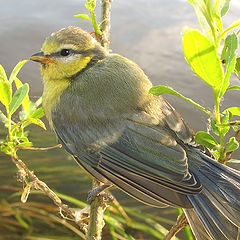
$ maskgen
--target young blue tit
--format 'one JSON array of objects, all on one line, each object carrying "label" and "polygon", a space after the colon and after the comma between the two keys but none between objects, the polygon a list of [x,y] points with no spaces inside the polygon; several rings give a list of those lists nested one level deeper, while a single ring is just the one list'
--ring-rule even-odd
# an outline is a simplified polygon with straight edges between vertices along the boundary
[{"label": "young blue tit", "polygon": [[194,133],[169,103],[162,96],[157,97],[149,93],[152,83],[137,64],[126,58],[117,54],[108,54],[91,35],[77,27],[67,27],[56,32],[46,39],[40,52],[33,55],[30,59],[41,63],[41,73],[44,81],[43,106],[47,117],[61,144],[77,161],[84,169],[97,179],[107,185],[113,184],[128,194],[140,201],[155,207],[161,207],[170,206],[183,208],[185,215],[197,240],[236,240],[239,233],[240,215],[240,176],[238,172],[213,160],[210,155],[194,143]]}]

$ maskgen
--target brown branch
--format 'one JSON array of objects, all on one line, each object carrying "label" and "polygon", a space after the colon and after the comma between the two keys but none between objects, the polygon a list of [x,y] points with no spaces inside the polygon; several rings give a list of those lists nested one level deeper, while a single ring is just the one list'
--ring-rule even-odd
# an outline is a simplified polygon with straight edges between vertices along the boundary
[{"label": "brown branch", "polygon": [[16,149],[21,150],[31,150],[42,151],[54,149],[58,148],[62,148],[62,146],[63,145],[59,144],[51,147],[26,147],[28,146],[24,147],[16,147]]},{"label": "brown branch", "polygon": [[179,214],[176,224],[172,226],[172,227],[168,233],[163,239],[164,240],[169,240],[173,237],[181,230],[186,226],[188,225],[188,222],[184,214],[181,214],[180,216]]},{"label": "brown branch", "polygon": [[17,167],[20,176],[22,181],[26,182],[26,186],[24,190],[22,195],[21,200],[24,204],[26,202],[31,189],[33,187],[40,190],[46,194],[49,198],[53,200],[54,204],[59,207],[60,214],[63,216],[61,213],[62,211],[66,213],[71,219],[71,220],[75,221],[78,226],[82,228],[83,223],[82,225],[81,219],[77,219],[77,212],[79,211],[83,211],[85,210],[80,210],[69,208],[67,204],[62,203],[61,199],[42,181],[38,179],[38,178],[33,172],[29,170],[23,161],[17,157],[12,156],[12,160]]}]

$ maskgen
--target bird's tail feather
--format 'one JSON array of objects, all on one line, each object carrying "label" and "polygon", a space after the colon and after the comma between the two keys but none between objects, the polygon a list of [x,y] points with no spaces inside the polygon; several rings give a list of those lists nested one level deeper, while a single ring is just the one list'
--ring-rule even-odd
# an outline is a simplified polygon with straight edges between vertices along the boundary
[{"label": "bird's tail feather", "polygon": [[[190,161],[190,168],[194,175],[198,177],[203,186],[203,191],[197,195],[189,195],[188,197],[194,208],[194,210],[190,210],[186,209],[184,210],[194,233],[197,239],[202,240],[208,239],[227,240],[235,240],[239,239],[240,215],[240,175],[234,170],[214,161],[204,154],[200,153],[200,155],[203,161],[199,161],[195,158],[192,159],[192,164]],[[208,237],[203,235],[203,226],[209,235]],[[200,219],[203,224],[200,225]]]}]

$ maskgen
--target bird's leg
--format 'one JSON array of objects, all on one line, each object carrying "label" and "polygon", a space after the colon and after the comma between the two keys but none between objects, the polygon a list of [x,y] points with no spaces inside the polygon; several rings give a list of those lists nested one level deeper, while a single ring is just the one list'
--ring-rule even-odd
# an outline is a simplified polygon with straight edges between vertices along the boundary
[{"label": "bird's leg", "polygon": [[[88,192],[87,202],[90,203],[100,194],[104,192],[103,191],[113,186],[114,185],[108,184],[104,184]],[[113,197],[110,194],[104,193],[104,198],[108,199],[109,202],[113,201]]]}]

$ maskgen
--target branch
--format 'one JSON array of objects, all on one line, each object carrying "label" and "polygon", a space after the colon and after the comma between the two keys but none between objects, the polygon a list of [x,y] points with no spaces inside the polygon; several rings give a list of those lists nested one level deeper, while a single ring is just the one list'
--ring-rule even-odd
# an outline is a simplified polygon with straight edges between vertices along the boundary
[{"label": "branch", "polygon": [[[88,226],[87,239],[88,240],[100,240],[101,238],[102,229],[104,225],[103,215],[105,210],[107,206],[103,199],[103,195],[99,194],[91,203],[90,208],[90,221]],[[112,0],[102,0],[102,13],[101,20],[102,18],[101,27],[101,34],[97,34],[96,37],[97,41],[100,42],[103,47],[108,51],[108,49],[110,41],[109,39],[110,35],[110,18],[111,4]],[[102,184],[98,181],[94,179],[93,181],[92,188],[93,190],[101,185]]]},{"label": "branch", "polygon": [[16,156],[11,156],[14,163],[17,166],[20,177],[26,184],[26,186],[21,197],[21,200],[24,204],[27,200],[31,189],[33,187],[40,190],[46,194],[49,198],[53,200],[54,204],[59,207],[59,210],[62,217],[66,218],[68,218],[63,216],[62,212],[65,212],[69,218],[73,221],[75,221],[78,226],[82,229],[83,225],[81,217],[80,218],[78,217],[83,215],[78,212],[84,213],[89,210],[87,208],[81,209],[81,210],[69,208],[66,204],[62,203],[61,199],[47,186],[47,184],[40,180],[38,178],[33,172],[29,170],[23,161]]},{"label": "branch", "polygon": [[179,215],[177,221],[175,225],[173,226],[172,227],[168,233],[163,239],[164,240],[169,240],[173,237],[183,228],[188,225],[188,222],[184,214],[182,213],[183,214]]}]

